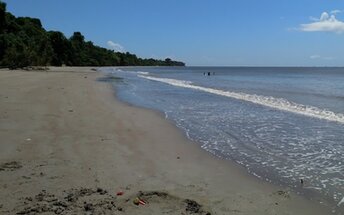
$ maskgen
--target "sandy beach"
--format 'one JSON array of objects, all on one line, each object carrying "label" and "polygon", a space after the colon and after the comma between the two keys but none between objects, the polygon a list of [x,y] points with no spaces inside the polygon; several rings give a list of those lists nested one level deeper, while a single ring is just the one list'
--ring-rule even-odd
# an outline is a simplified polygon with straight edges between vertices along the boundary
[{"label": "sandy beach", "polygon": [[[242,168],[230,162],[214,157],[186,138],[182,132],[160,114],[153,111],[131,106],[116,99],[115,92],[110,84],[99,80],[104,75],[88,68],[51,68],[47,71],[18,71],[0,70],[0,214],[152,214],[226,214],[285,215],[289,214],[316,215],[332,214],[329,208],[303,198],[286,189],[261,181],[250,175]],[[138,200],[143,200],[137,206]]]}]

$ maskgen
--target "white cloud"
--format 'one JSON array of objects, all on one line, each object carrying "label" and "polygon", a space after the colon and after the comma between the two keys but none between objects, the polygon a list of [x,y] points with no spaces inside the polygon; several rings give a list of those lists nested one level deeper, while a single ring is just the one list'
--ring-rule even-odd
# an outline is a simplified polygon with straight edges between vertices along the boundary
[{"label": "white cloud", "polygon": [[310,19],[314,22],[306,24],[301,24],[299,30],[307,32],[333,32],[340,33],[344,32],[344,22],[337,20],[334,14],[330,15],[326,12],[323,12],[320,17],[319,19],[314,18]]},{"label": "white cloud", "polygon": [[330,17],[328,13],[327,12],[323,12],[321,15],[319,22],[320,21],[325,22],[330,19]]},{"label": "white cloud", "polygon": [[322,56],[318,55],[313,55],[309,57],[311,58],[309,59],[318,59]]},{"label": "white cloud", "polygon": [[316,21],[314,22],[319,21],[319,18],[318,18],[311,16],[308,18],[312,21]]},{"label": "white cloud", "polygon": [[343,12],[340,10],[333,10],[329,13],[333,14],[337,14]]},{"label": "white cloud", "polygon": [[333,60],[336,58],[329,56],[325,56],[325,57],[318,55],[312,55],[311,54],[310,59],[314,60],[318,59],[323,60]]},{"label": "white cloud", "polygon": [[110,40],[110,41],[107,42],[107,46],[108,45],[110,49],[114,50],[116,52],[124,52],[125,50],[123,46],[117,43],[114,43],[114,42]]},{"label": "white cloud", "polygon": [[328,56],[327,57],[323,57],[324,60],[334,60],[335,58],[336,57]]}]

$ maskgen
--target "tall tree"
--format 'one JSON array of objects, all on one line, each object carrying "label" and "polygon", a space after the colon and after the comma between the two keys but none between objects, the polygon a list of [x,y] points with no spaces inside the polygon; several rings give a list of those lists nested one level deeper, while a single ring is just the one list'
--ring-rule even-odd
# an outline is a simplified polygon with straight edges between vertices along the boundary
[{"label": "tall tree", "polygon": [[68,59],[71,55],[72,54],[71,45],[67,38],[63,35],[63,33],[56,31],[51,31],[47,33],[53,50],[53,55],[51,60],[51,64],[55,66],[59,66],[64,65],[62,64],[69,65],[70,64],[68,60]]},{"label": "tall tree", "polygon": [[0,33],[2,33],[5,27],[5,23],[6,7],[6,3],[0,1]]},{"label": "tall tree", "polygon": [[63,33],[56,31],[50,31],[48,32],[44,29],[40,20],[36,18],[24,17],[17,17],[6,11],[6,4],[0,0],[0,67],[8,67],[13,68],[38,65],[43,66],[51,65],[60,66],[64,64],[71,66],[137,66],[176,65],[184,65],[184,63],[170,60],[142,59],[128,52],[124,53],[115,52],[98,46],[90,41],[85,41],[85,37],[79,32],[75,32],[68,40]]}]

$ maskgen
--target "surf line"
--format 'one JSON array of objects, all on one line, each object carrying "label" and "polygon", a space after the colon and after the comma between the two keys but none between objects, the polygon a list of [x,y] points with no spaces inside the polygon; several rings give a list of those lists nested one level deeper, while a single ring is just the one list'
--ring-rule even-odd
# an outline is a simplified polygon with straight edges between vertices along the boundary
[{"label": "surf line", "polygon": [[304,105],[292,102],[282,98],[277,98],[252,94],[241,93],[237,92],[233,92],[216,89],[193,85],[191,81],[186,81],[174,79],[165,78],[161,78],[144,75],[137,75],[139,77],[154,81],[161,82],[174,86],[179,87],[187,88],[201,91],[218,95],[245,101],[276,109],[295,113],[307,116],[330,121],[344,124],[344,114],[339,113],[335,113],[331,111],[321,109],[316,107]]}]

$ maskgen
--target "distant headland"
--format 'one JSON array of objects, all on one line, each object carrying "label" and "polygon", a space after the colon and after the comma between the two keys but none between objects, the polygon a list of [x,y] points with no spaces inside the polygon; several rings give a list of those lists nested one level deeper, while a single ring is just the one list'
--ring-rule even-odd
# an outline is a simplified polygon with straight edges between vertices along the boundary
[{"label": "distant headland", "polygon": [[118,52],[94,45],[92,41],[85,41],[84,37],[80,32],[76,32],[68,39],[62,32],[56,31],[46,31],[43,27],[40,20],[36,18],[24,17],[16,17],[11,13],[6,11],[6,3],[0,1],[0,67],[7,67],[11,69],[21,68],[29,66],[118,66],[185,66],[185,62],[175,61],[168,58],[164,60],[152,59],[154,58],[145,59],[138,57],[134,54],[128,52],[124,53]]}]

